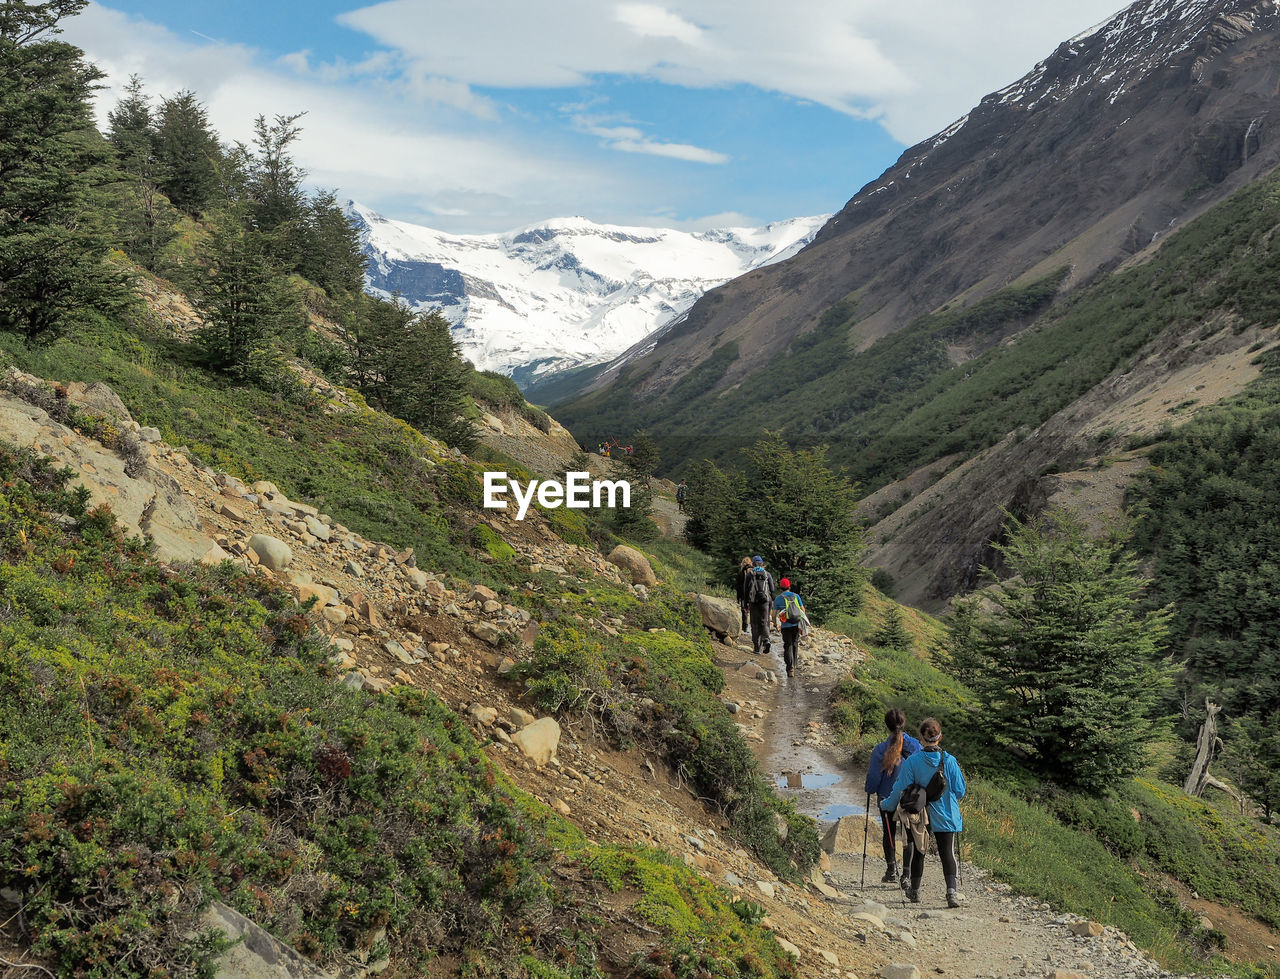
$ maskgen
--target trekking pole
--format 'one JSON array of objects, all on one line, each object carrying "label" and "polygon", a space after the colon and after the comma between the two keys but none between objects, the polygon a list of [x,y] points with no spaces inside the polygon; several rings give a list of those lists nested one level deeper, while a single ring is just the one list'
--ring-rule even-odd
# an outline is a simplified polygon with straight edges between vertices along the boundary
[{"label": "trekking pole", "polygon": [[862,865],[860,889],[865,889],[865,874],[867,854],[867,845],[869,825],[870,797],[869,792],[866,797],[866,803],[864,809],[864,843],[862,857]]}]

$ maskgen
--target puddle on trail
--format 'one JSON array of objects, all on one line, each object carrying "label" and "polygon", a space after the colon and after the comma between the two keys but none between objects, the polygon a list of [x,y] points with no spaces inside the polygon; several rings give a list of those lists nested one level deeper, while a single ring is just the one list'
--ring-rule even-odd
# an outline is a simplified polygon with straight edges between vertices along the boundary
[{"label": "puddle on trail", "polygon": [[843,817],[862,814],[866,811],[862,805],[832,804],[822,811],[816,817],[819,822],[833,822]]},{"label": "puddle on trail", "polygon": [[789,772],[785,772],[774,776],[778,788],[805,789],[813,789],[829,787],[841,781],[842,776],[837,774],[828,774]]},{"label": "puddle on trail", "polygon": [[860,815],[865,811],[864,806],[852,803],[852,783],[841,785],[848,781],[845,776],[833,773],[795,772],[784,772],[775,775],[774,780],[782,797],[794,799],[800,812],[816,817],[821,822],[835,821],[845,816]]}]

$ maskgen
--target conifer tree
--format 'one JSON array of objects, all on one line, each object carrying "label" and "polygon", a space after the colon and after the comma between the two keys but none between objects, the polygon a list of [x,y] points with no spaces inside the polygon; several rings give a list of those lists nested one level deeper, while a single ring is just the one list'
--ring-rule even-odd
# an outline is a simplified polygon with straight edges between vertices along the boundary
[{"label": "conifer tree", "polygon": [[1151,729],[1149,714],[1169,679],[1158,658],[1166,637],[1168,614],[1164,610],[1143,612],[1139,603],[1146,581],[1137,572],[1137,560],[1126,547],[1127,533],[1116,527],[1098,537],[1089,536],[1078,514],[1056,509],[1026,524],[1011,519],[1006,542],[996,545],[1012,576],[990,591],[995,610],[980,614],[970,627],[962,658],[975,666],[974,686],[987,705],[989,727],[999,742],[1025,752],[1033,769],[1057,783],[1098,791],[1137,771],[1143,760],[1143,744]]},{"label": "conifer tree", "polygon": [[650,480],[660,461],[658,445],[644,430],[636,432],[630,443],[633,453],[623,456],[623,476],[630,484],[630,506],[620,507],[614,513],[614,523],[619,534],[635,541],[649,540],[657,534],[657,526],[651,519],[653,507],[653,495]]},{"label": "conifer tree", "polygon": [[374,405],[465,452],[474,446],[475,434],[466,414],[468,364],[460,358],[447,321],[438,311],[416,313],[397,297],[390,301],[366,295],[352,331],[352,371],[358,388]]},{"label": "conifer tree", "polygon": [[162,195],[158,186],[161,170],[155,151],[156,136],[149,99],[143,90],[142,79],[136,74],[131,76],[123,97],[108,115],[108,140],[116,150],[119,166],[126,178],[121,188],[119,227],[120,241],[130,257],[149,270],[157,271],[164,246],[174,237],[174,227],[178,214]]},{"label": "conifer tree", "polygon": [[118,180],[111,148],[94,129],[90,99],[101,72],[83,61],[80,49],[54,39],[61,19],[79,12],[88,0],[58,0],[35,4],[9,1],[0,5],[0,329],[20,333],[29,340],[50,340],[88,310],[119,308],[131,301],[127,275],[107,261],[111,229],[105,226],[107,188]]},{"label": "conifer tree", "polygon": [[183,90],[162,102],[155,134],[155,151],[160,171],[159,187],[177,209],[196,218],[215,202],[219,184],[217,173],[221,154],[217,137],[210,126],[205,108],[191,91]]},{"label": "conifer tree", "polygon": [[907,651],[912,648],[913,642],[911,635],[907,630],[900,609],[895,605],[890,605],[886,611],[880,627],[872,638],[872,644],[881,647]]},{"label": "conifer tree", "polygon": [[272,260],[268,237],[252,227],[242,206],[219,213],[209,223],[209,236],[198,246],[196,259],[187,270],[188,293],[204,323],[196,335],[211,366],[243,380],[261,384],[274,382],[282,369],[272,343],[279,337],[301,327],[301,304],[285,277]]},{"label": "conifer tree", "polygon": [[322,287],[331,299],[338,302],[359,295],[363,287],[367,263],[358,234],[338,203],[332,191],[320,190],[306,204],[306,242],[299,271],[310,281]]}]

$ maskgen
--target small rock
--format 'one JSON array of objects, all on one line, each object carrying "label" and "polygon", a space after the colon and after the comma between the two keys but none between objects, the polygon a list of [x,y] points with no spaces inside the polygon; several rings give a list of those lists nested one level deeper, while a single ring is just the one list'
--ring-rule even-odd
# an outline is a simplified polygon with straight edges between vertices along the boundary
[{"label": "small rock", "polygon": [[514,706],[510,708],[508,716],[512,724],[519,730],[533,723],[536,719],[532,714],[518,707]]},{"label": "small rock", "polygon": [[775,934],[774,939],[784,952],[794,957],[798,960],[800,957],[800,951],[796,946],[787,940]]},{"label": "small rock", "polygon": [[1103,925],[1096,921],[1091,920],[1089,921],[1075,922],[1070,925],[1070,929],[1074,935],[1081,937],[1097,937],[1102,935],[1104,931]]},{"label": "small rock", "polygon": [[773,884],[769,882],[757,880],[755,883],[758,889],[766,898],[775,899],[775,888]]},{"label": "small rock", "polygon": [[486,726],[492,726],[497,718],[497,713],[493,708],[480,705],[472,705],[469,712],[471,717],[479,724]]}]

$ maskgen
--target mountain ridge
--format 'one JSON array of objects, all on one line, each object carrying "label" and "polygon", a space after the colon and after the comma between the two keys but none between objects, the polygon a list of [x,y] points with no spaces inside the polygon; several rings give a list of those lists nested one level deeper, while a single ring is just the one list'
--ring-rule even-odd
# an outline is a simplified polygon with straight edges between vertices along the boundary
[{"label": "mountain ridge", "polygon": [[[1042,274],[1055,264],[1070,267],[1067,292],[1139,253],[1170,228],[1190,219],[1280,162],[1280,151],[1267,120],[1277,97],[1280,9],[1270,0],[1143,0],[1064,43],[1022,78],[982,99],[970,112],[939,133],[906,150],[895,164],[860,190],[794,258],[732,281],[696,303],[678,328],[668,330],[649,355],[639,343],[619,357],[639,365],[627,385],[645,399],[665,392],[727,340],[738,340],[742,352],[717,386],[722,391],[758,371],[816,325],[825,309],[856,294],[860,312],[850,330],[850,343],[860,347],[901,328],[918,316],[951,303],[969,304],[1020,278]],[[603,388],[611,374],[602,374],[592,388]],[[1110,84],[1127,65],[1122,84]]]},{"label": "mountain ridge", "polygon": [[744,271],[787,258],[814,236],[826,216],[787,219],[758,228],[725,228],[693,233],[664,229],[598,224],[580,216],[552,219],[499,234],[455,235],[387,218],[351,200],[345,211],[357,229],[369,261],[368,286],[379,295],[398,293],[415,308],[439,308],[452,325],[460,349],[476,366],[509,374],[522,383],[570,368],[603,362],[680,316],[702,293]]}]

